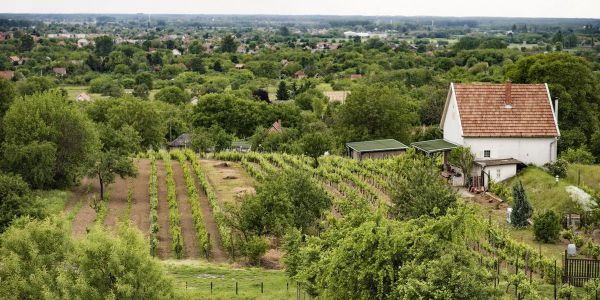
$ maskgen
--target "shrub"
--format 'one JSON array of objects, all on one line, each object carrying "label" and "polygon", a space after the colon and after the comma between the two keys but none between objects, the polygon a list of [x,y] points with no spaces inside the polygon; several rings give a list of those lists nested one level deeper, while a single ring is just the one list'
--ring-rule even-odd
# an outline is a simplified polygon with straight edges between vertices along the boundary
[{"label": "shrub", "polygon": [[269,246],[269,242],[265,238],[258,236],[251,236],[246,240],[242,246],[242,254],[248,258],[250,263],[255,265],[259,263],[261,258],[266,252]]},{"label": "shrub", "polygon": [[592,164],[594,163],[595,159],[592,153],[588,150],[585,145],[575,149],[571,148],[567,149],[563,154],[562,152],[561,159],[562,159],[569,163]]},{"label": "shrub", "polygon": [[545,243],[549,243],[558,240],[559,234],[561,227],[560,221],[560,217],[557,213],[552,210],[549,210],[543,213],[537,214],[534,218],[534,223],[533,227],[534,233],[536,240],[541,241]]},{"label": "shrub", "polygon": [[568,162],[562,158],[555,161],[556,162],[546,163],[544,166],[552,176],[558,176],[561,178],[565,178],[567,173],[568,166]]}]

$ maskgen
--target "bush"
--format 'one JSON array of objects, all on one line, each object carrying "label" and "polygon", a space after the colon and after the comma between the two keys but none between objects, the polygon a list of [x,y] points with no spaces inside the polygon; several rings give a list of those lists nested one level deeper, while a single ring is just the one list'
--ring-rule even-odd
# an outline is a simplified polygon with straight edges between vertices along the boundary
[{"label": "bush", "polygon": [[534,222],[533,229],[536,240],[546,243],[554,242],[558,239],[561,227],[560,221],[560,217],[557,213],[552,210],[549,210],[543,213],[537,214],[534,218]]},{"label": "bush", "polygon": [[586,146],[583,146],[575,149],[570,148],[565,151],[561,156],[561,160],[562,159],[569,163],[592,164],[594,163],[595,159],[592,153],[588,150]]},{"label": "bush", "polygon": [[265,238],[258,236],[252,236],[246,240],[243,244],[241,250],[242,250],[242,254],[246,256],[251,264],[256,265],[260,262],[260,258],[265,254],[269,246],[269,242]]},{"label": "bush", "polygon": [[568,162],[561,158],[555,161],[556,162],[547,163],[543,166],[547,168],[549,174],[553,176],[557,176],[561,178],[565,178],[567,173],[568,166]]}]

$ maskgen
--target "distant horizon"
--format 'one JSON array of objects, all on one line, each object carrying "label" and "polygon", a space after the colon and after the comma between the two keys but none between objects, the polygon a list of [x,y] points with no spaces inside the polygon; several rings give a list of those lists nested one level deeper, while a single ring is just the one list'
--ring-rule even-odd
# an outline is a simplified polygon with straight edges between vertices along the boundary
[{"label": "distant horizon", "polygon": [[13,12],[0,12],[0,15],[125,15],[132,15],[177,16],[179,15],[184,16],[254,16],[291,17],[379,17],[402,18],[448,18],[467,19],[471,18],[504,19],[579,19],[600,20],[600,17],[548,17],[514,16],[488,16],[484,15],[462,16],[438,15],[365,15],[357,14],[353,15],[327,14],[298,14],[252,13],[245,14],[241,13],[145,13],[141,12],[137,13],[129,12],[125,13],[113,12],[94,13],[90,12],[68,12],[64,13],[58,12],[54,12],[50,13],[46,12],[25,12],[21,13]]},{"label": "distant horizon", "polygon": [[35,0],[22,0],[5,3],[0,10],[1,14],[119,14],[212,15],[261,15],[284,16],[346,16],[383,17],[446,17],[469,18],[521,18],[600,19],[600,0],[578,0],[574,1],[554,0],[506,0],[501,3],[488,1],[457,0],[453,1],[433,0],[413,3],[408,1],[372,0],[368,2],[353,0],[307,0],[300,2],[283,3],[277,0],[256,0],[251,2],[240,0],[223,0],[219,1],[191,0],[152,1],[134,0],[127,1],[117,0],[105,0],[92,3],[70,0],[40,2]]}]

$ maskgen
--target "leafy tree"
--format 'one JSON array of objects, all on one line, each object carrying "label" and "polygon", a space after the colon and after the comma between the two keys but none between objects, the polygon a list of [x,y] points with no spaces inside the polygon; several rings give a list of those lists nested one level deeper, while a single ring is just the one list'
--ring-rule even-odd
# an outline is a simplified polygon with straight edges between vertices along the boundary
[{"label": "leafy tree", "polygon": [[102,57],[107,57],[112,51],[114,46],[114,42],[111,36],[101,36],[96,38],[95,39],[95,52],[97,56]]},{"label": "leafy tree", "polygon": [[20,175],[34,188],[45,188],[52,187],[63,188],[76,184],[89,168],[99,147],[99,142],[97,133],[91,121],[58,91],[50,91],[42,94],[35,94],[13,104],[7,112],[3,120],[5,140],[2,146],[3,162],[6,169]]},{"label": "leafy tree", "polygon": [[423,218],[406,221],[389,220],[379,213],[372,215],[363,206],[341,219],[330,223],[327,230],[318,237],[311,237],[302,242],[296,238],[293,244],[287,243],[283,248],[292,249],[292,253],[286,251],[284,261],[288,262],[293,258],[293,278],[301,282],[311,296],[326,299],[486,299],[495,298],[494,286],[488,282],[492,277],[489,271],[480,267],[475,253],[466,246],[467,236],[474,238],[482,233],[477,221],[479,215],[472,209],[461,207],[438,219]]},{"label": "leafy tree", "polygon": [[457,201],[457,196],[455,191],[445,182],[438,175],[438,171],[431,163],[429,159],[416,154],[412,151],[400,158],[400,163],[396,165],[395,170],[398,174],[402,174],[397,183],[393,185],[392,200],[393,205],[391,211],[392,215],[399,219],[406,219],[417,218],[421,216],[428,216],[437,217],[445,214],[448,209],[456,205]]},{"label": "leafy tree", "polygon": [[575,149],[570,148],[561,154],[561,158],[570,163],[589,164],[593,164],[595,160],[594,155],[589,151],[585,145]]},{"label": "leafy tree", "polygon": [[201,57],[194,57],[188,62],[187,67],[191,70],[202,74],[206,72],[205,67],[203,61]]},{"label": "leafy tree", "polygon": [[212,69],[217,72],[223,72],[224,70],[220,61],[221,60],[216,60],[213,64]]},{"label": "leafy tree", "polygon": [[192,137],[190,142],[192,149],[201,153],[206,153],[207,149],[214,146],[214,142],[210,133],[206,128],[200,127],[196,128],[192,134]]},{"label": "leafy tree", "polygon": [[141,138],[138,132],[132,126],[125,125],[116,130],[109,126],[101,123],[99,127],[100,138],[102,146],[98,155],[97,155],[95,164],[90,170],[90,175],[97,177],[99,181],[100,191],[100,199],[104,199],[104,190],[109,184],[114,183],[116,175],[122,178],[136,176],[137,172],[132,159],[130,155],[138,151],[140,147]]},{"label": "leafy tree", "polygon": [[567,174],[568,167],[568,163],[565,159],[560,158],[559,159],[553,162],[549,162],[544,165],[547,169],[550,174],[555,177],[557,176],[561,178],[565,178]]},{"label": "leafy tree", "polygon": [[552,210],[548,210],[543,213],[537,214],[534,216],[533,225],[533,229],[536,240],[546,243],[554,242],[554,241],[558,240],[561,227],[561,218],[557,213]]},{"label": "leafy tree", "polygon": [[70,232],[64,221],[57,218],[50,218],[42,221],[20,222],[24,224],[10,227],[0,238],[0,275],[3,279],[3,283],[0,287],[0,293],[6,299],[43,299],[48,298],[61,299],[175,299],[173,284],[165,274],[159,262],[150,256],[147,244],[139,232],[124,226],[120,226],[116,238],[98,226],[82,240],[72,240]]},{"label": "leafy tree", "polygon": [[20,51],[25,52],[31,51],[35,45],[35,44],[34,40],[32,36],[28,34],[23,34],[20,39],[20,43],[19,47]]},{"label": "leafy tree", "polygon": [[299,170],[288,170],[278,174],[274,174],[258,186],[256,195],[248,196],[239,207],[229,207],[231,214],[230,223],[247,237],[258,235],[272,234],[278,236],[282,236],[288,228],[296,228],[306,231],[331,205],[332,200],[318,184],[314,182],[309,174]]},{"label": "leafy tree", "polygon": [[143,73],[138,73],[135,77],[135,84],[138,85],[145,84],[148,90],[152,90],[153,88],[153,77],[151,73],[147,72],[141,72]]},{"label": "leafy tree", "polygon": [[204,51],[202,43],[198,40],[195,40],[191,42],[188,48],[188,51],[192,54],[200,54]]},{"label": "leafy tree", "polygon": [[148,99],[149,95],[149,91],[147,86],[144,84],[139,84],[135,86],[134,87],[132,94],[136,97],[138,97],[144,99]]},{"label": "leafy tree", "polygon": [[459,146],[458,148],[452,149],[448,157],[449,163],[458,167],[461,169],[465,179],[464,185],[467,186],[470,184],[471,177],[471,170],[472,170],[475,158],[474,154],[471,152],[470,147]]},{"label": "leafy tree", "polygon": [[115,80],[109,76],[105,75],[92,79],[90,82],[89,93],[101,93],[102,95],[114,97],[119,97],[123,94],[123,89],[119,83]]},{"label": "leafy tree", "polygon": [[315,132],[311,133],[307,133],[301,137],[300,142],[302,149],[302,153],[314,158],[316,160],[319,156],[323,155],[327,151],[331,151],[333,148],[333,137],[331,134],[324,132]]},{"label": "leafy tree", "polygon": [[164,102],[178,105],[179,104],[184,104],[190,101],[191,97],[187,92],[178,87],[172,86],[162,88],[159,92],[158,91],[154,97],[155,100],[163,101]]},{"label": "leafy tree", "polygon": [[336,126],[339,133],[346,141],[355,140],[362,140],[382,138],[395,138],[402,141],[406,141],[409,139],[411,127],[418,122],[418,117],[414,103],[411,99],[403,95],[399,89],[378,84],[366,86],[360,86],[352,91],[348,97],[345,104],[340,106]]},{"label": "leafy tree", "polygon": [[237,49],[237,43],[232,35],[225,35],[222,40],[220,50],[223,52],[228,52],[232,53],[236,51]]},{"label": "leafy tree", "polygon": [[36,93],[41,93],[56,87],[56,84],[47,77],[36,76],[32,76],[23,81],[19,81],[17,84],[17,90],[21,96],[25,96],[32,95]]},{"label": "leafy tree", "polygon": [[289,92],[286,85],[285,81],[280,81],[278,86],[277,93],[277,99],[280,100],[288,100],[289,98]]},{"label": "leafy tree", "polygon": [[254,265],[258,265],[261,257],[265,254],[269,246],[269,242],[263,237],[253,235],[247,238],[240,247],[242,254],[249,258],[250,264]]},{"label": "leafy tree", "polygon": [[0,172],[0,233],[3,232],[14,219],[23,216],[40,217],[44,215],[43,213],[35,203],[28,185],[18,176],[5,174]]},{"label": "leafy tree", "polygon": [[224,150],[230,147],[233,140],[233,136],[227,133],[224,129],[219,126],[215,124],[208,129],[215,151],[215,152],[219,152]]},{"label": "leafy tree", "polygon": [[[167,110],[159,104],[161,102],[152,102],[144,101],[131,97],[126,97],[116,100],[107,100],[95,101],[93,106],[88,113],[93,115],[93,119],[97,122],[105,122],[115,129],[119,129],[126,125],[133,127],[138,132],[141,139],[141,146],[145,149],[151,147],[157,148],[163,145],[164,139],[168,132],[167,118],[165,114]],[[102,109],[102,113],[97,113],[93,111]]]},{"label": "leafy tree", "polygon": [[[0,78],[0,121],[16,97],[16,91],[14,85],[10,81]],[[1,132],[0,135],[1,137]]]},{"label": "leafy tree", "polygon": [[513,186],[513,202],[511,216],[511,224],[515,227],[519,228],[529,226],[528,219],[533,215],[533,209],[530,204],[526,193],[521,181],[516,181]]}]

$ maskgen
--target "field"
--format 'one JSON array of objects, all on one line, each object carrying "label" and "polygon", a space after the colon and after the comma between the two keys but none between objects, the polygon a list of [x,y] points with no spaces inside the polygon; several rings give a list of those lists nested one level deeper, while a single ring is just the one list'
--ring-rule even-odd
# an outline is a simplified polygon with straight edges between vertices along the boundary
[{"label": "field", "polygon": [[[69,194],[53,193],[57,207],[68,198],[64,211],[71,221],[74,236],[83,236],[95,223],[114,231],[119,221],[128,220],[148,238],[153,253],[161,259],[180,292],[187,298],[239,299],[285,299],[296,297],[296,286],[282,270],[280,249],[271,249],[260,261],[264,268],[249,268],[239,255],[232,256],[230,249],[236,242],[223,218],[226,204],[241,200],[240,196],[246,193],[253,193],[257,184],[280,170],[301,169],[311,173],[314,179],[334,200],[331,215],[337,218],[343,218],[345,205],[357,199],[368,201],[374,209],[390,203],[392,186],[395,175],[389,170],[393,160],[381,160],[360,162],[335,156],[321,157],[317,169],[312,158],[272,153],[268,154],[227,152],[219,153],[210,158],[200,158],[191,151],[159,152],[136,160],[139,173],[135,179],[118,179],[108,189],[108,199],[100,205],[98,212],[90,206],[98,196],[98,181],[87,178]],[[539,245],[533,238],[530,230],[513,230],[503,223],[506,205],[494,203],[486,198],[478,196],[467,200],[481,204],[483,215],[492,214],[501,231],[505,232],[511,243],[522,244],[527,246],[511,246],[502,257],[508,273],[515,254],[524,257],[525,253],[510,251],[524,251],[537,254]],[[541,255],[550,261],[559,260],[565,246],[559,243],[540,247]],[[519,177],[529,189],[533,189],[531,177],[543,177],[540,169],[530,168]],[[550,178],[543,181],[550,193],[558,194],[566,183],[553,187]],[[532,195],[533,205],[541,205],[547,201]],[[238,285],[238,294],[234,293],[236,281]],[[263,293],[259,292],[262,283]]]}]

